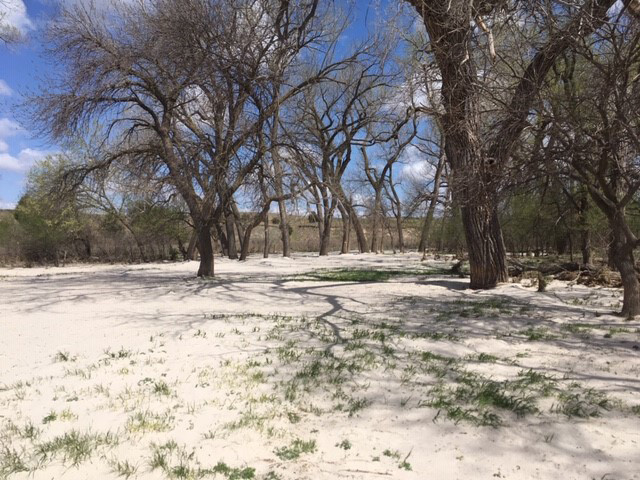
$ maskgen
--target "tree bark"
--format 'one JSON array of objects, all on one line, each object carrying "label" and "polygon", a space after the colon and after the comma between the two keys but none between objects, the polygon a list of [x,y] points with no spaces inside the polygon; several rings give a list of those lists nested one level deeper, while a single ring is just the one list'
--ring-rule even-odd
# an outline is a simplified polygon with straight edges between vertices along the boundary
[{"label": "tree bark", "polygon": [[199,277],[214,277],[214,256],[211,238],[211,227],[208,225],[200,225],[197,230],[198,246],[200,253],[200,263],[197,275]]},{"label": "tree bark", "polygon": [[[445,140],[445,153],[454,175],[454,198],[461,209],[471,268],[471,288],[490,288],[507,279],[506,252],[497,213],[498,201],[498,186],[503,168],[507,166],[511,152],[527,125],[532,105],[548,73],[560,56],[572,45],[576,38],[588,35],[608,19],[606,13],[616,0],[597,0],[588,3],[558,32],[548,38],[532,57],[511,93],[511,98],[497,126],[493,139],[482,138],[479,105],[481,88],[472,51],[474,27],[471,20],[477,16],[479,3],[462,0],[408,0],[422,18],[430,39],[433,52],[440,72],[444,113],[442,122]],[[491,12],[499,2],[481,2]],[[461,175],[470,181],[462,181]],[[468,188],[472,182],[476,188]]]},{"label": "tree bark", "polygon": [[329,253],[330,244],[331,236],[331,231],[333,218],[332,216],[327,218],[319,220],[324,223],[321,231],[319,254],[321,256],[327,256]]},{"label": "tree bark", "polygon": [[505,247],[498,219],[497,206],[488,201],[485,205],[480,204],[472,205],[468,203],[461,207],[461,211],[465,236],[467,243],[471,273],[470,289],[483,289],[495,287],[498,283],[508,281],[508,277]]},{"label": "tree bark", "polygon": [[633,252],[635,244],[630,244],[627,238],[627,232],[629,228],[626,224],[624,209],[615,211],[610,217],[609,220],[613,238],[611,253],[616,267],[620,273],[623,286],[623,304],[621,314],[627,318],[632,318],[640,314],[640,283],[638,280]]},{"label": "tree bark", "polygon": [[194,260],[195,258],[195,252],[197,245],[197,234],[195,230],[191,234],[189,242],[185,255],[185,260]]}]

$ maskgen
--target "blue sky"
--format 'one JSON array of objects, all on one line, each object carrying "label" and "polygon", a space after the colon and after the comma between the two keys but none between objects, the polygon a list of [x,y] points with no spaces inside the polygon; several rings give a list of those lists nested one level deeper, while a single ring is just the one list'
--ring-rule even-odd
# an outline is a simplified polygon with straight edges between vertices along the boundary
[{"label": "blue sky", "polygon": [[[55,12],[56,3],[65,0],[0,0],[0,11],[5,13],[4,22],[14,26],[22,32],[26,40],[20,44],[8,46],[0,43],[0,209],[13,208],[24,191],[26,174],[36,161],[56,151],[56,147],[37,135],[21,122],[19,105],[24,95],[38,90],[41,80],[50,72],[52,67],[43,57],[43,46],[40,34],[45,24]],[[357,20],[350,30],[352,35],[357,36],[361,35],[366,31],[365,18],[369,27],[376,22],[376,6],[387,4],[386,0],[371,1],[355,0]]]},{"label": "blue sky", "polygon": [[16,203],[23,191],[26,171],[39,159],[54,151],[54,147],[33,135],[26,126],[21,126],[17,106],[23,95],[36,89],[40,80],[47,70],[41,55],[42,44],[37,38],[42,26],[54,11],[54,6],[51,0],[8,0],[6,7],[0,7],[6,14],[4,21],[20,29],[27,40],[19,44],[8,46],[0,43],[0,208],[11,208]]}]

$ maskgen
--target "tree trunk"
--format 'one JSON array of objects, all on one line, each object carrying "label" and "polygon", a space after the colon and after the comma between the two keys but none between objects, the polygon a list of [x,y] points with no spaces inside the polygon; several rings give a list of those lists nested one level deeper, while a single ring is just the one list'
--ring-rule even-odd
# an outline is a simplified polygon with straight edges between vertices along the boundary
[{"label": "tree trunk", "polygon": [[199,226],[197,232],[198,247],[200,252],[200,264],[197,276],[202,277],[214,277],[214,256],[211,238],[211,228],[208,226]]},{"label": "tree trunk", "polygon": [[396,215],[396,227],[398,235],[398,246],[400,253],[405,253],[404,237],[403,228],[402,216],[398,215],[397,217]]},{"label": "tree trunk", "polygon": [[633,252],[635,245],[630,243],[627,239],[627,233],[630,229],[626,223],[624,209],[615,211],[609,218],[613,239],[611,253],[617,269],[620,273],[623,286],[623,304],[621,314],[626,318],[632,318],[640,314],[640,284],[638,280]]},{"label": "tree trunk", "polygon": [[427,248],[427,244],[437,204],[439,193],[442,174],[445,162],[443,155],[440,155],[434,179],[434,186],[421,233],[420,241],[418,251],[424,253]]},{"label": "tree trunk", "polygon": [[403,213],[402,210],[402,202],[393,182],[393,167],[390,165],[388,176],[388,184],[391,191],[391,208],[396,220],[396,227],[398,235],[398,248],[401,254],[405,252],[402,218]]},{"label": "tree trunk", "polygon": [[615,257],[616,266],[621,275],[623,287],[623,304],[621,314],[626,318],[632,318],[640,314],[640,286],[635,268],[635,263],[632,249],[628,248],[622,248],[620,252],[616,252]]},{"label": "tree trunk", "polygon": [[240,213],[236,203],[232,198],[231,205],[231,209],[233,217],[233,222],[235,227],[237,231],[237,239],[240,245],[240,250],[243,250],[244,239],[246,238],[245,232],[245,228],[242,222]]},{"label": "tree trunk", "polygon": [[384,227],[381,221],[381,211],[382,195],[381,190],[382,186],[380,183],[379,189],[375,191],[372,221],[372,226],[371,253],[380,253],[381,249],[381,238],[384,233]]},{"label": "tree trunk", "polygon": [[195,252],[197,245],[197,234],[195,230],[194,230],[191,235],[187,249],[185,255],[185,260],[194,260],[195,258]]},{"label": "tree trunk", "polygon": [[232,212],[228,211],[225,219],[228,248],[228,259],[238,259],[237,247],[236,243],[235,224],[235,218]]},{"label": "tree trunk", "polygon": [[331,236],[331,230],[333,218],[332,216],[320,221],[325,225],[323,225],[320,241],[319,256],[327,256],[329,252]]},{"label": "tree trunk", "polygon": [[365,233],[352,201],[347,198],[343,190],[341,185],[337,185],[336,192],[339,198],[349,215],[355,231],[360,253],[369,253],[370,249],[367,241]]},{"label": "tree trunk", "polygon": [[470,289],[483,289],[495,287],[498,283],[508,281],[508,277],[505,248],[498,218],[497,205],[473,205],[468,203],[461,208],[464,231],[468,249],[471,274]]},{"label": "tree trunk", "polygon": [[342,219],[343,231],[341,250],[341,254],[345,254],[349,252],[350,236],[351,224],[351,220],[349,215],[347,211],[342,204],[339,204],[338,207],[340,211]]},{"label": "tree trunk", "polygon": [[288,221],[288,216],[286,208],[286,203],[283,199],[278,202],[280,221],[280,226],[282,242],[283,252],[283,257],[291,257],[290,240],[290,235]]},{"label": "tree trunk", "polygon": [[264,239],[263,258],[268,258],[269,256],[269,217],[267,214],[264,219]]},{"label": "tree trunk", "polygon": [[242,243],[242,247],[241,251],[240,260],[243,261],[247,259],[249,253],[250,243],[252,232],[260,223],[265,222],[265,228],[268,228],[268,224],[266,219],[270,208],[271,203],[270,201],[266,204],[265,204],[260,212],[256,213],[250,222],[244,230],[244,237]]}]

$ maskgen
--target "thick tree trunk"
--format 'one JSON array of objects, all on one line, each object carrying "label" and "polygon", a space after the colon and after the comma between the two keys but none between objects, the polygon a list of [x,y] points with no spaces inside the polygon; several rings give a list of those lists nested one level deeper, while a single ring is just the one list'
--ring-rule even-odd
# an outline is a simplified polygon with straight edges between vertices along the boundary
[{"label": "thick tree trunk", "polygon": [[620,273],[623,286],[623,304],[621,314],[627,318],[632,318],[640,314],[640,283],[638,280],[633,252],[635,244],[630,244],[627,238],[627,232],[630,231],[625,218],[624,210],[613,213],[609,218],[609,223],[611,228],[613,239],[611,251],[612,257],[617,269]]},{"label": "thick tree trunk", "polygon": [[500,227],[496,205],[478,205],[466,204],[461,207],[463,226],[468,249],[471,274],[471,281],[470,288],[475,289],[494,288],[498,283],[508,281],[508,276],[505,247]]},{"label": "thick tree trunk", "polygon": [[327,256],[329,253],[330,244],[331,236],[331,231],[333,219],[332,216],[320,221],[324,223],[321,231],[319,254],[321,256]]},{"label": "thick tree trunk", "polygon": [[199,226],[197,232],[198,247],[200,252],[200,264],[197,276],[202,277],[214,277],[214,256],[211,235],[211,227],[207,225],[205,226]]},{"label": "thick tree trunk", "polygon": [[632,318],[640,314],[640,285],[635,268],[635,263],[632,249],[628,248],[622,248],[620,252],[616,252],[615,257],[616,266],[621,275],[623,287],[623,304],[621,314],[627,318]]}]

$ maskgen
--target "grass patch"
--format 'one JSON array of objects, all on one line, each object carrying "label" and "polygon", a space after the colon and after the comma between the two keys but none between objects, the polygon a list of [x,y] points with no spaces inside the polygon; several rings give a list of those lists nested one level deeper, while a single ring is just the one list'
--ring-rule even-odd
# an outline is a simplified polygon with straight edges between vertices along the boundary
[{"label": "grass patch", "polygon": [[36,454],[39,458],[40,463],[44,463],[61,457],[63,462],[76,466],[85,461],[89,460],[96,449],[102,446],[115,446],[118,442],[117,437],[109,433],[105,434],[97,434],[89,432],[83,433],[73,430],[48,441],[36,445]]},{"label": "grass patch", "polygon": [[134,433],[161,432],[172,430],[174,418],[168,410],[160,415],[145,409],[145,411],[137,412],[130,416],[127,421],[125,428],[127,432]]},{"label": "grass patch", "polygon": [[336,281],[334,282],[383,282],[395,277],[406,276],[418,276],[450,275],[453,273],[448,269],[437,269],[433,268],[429,269],[358,269],[338,268],[340,269],[324,269],[293,276],[288,280]]},{"label": "grass patch", "polygon": [[298,458],[303,454],[307,454],[315,452],[317,449],[316,442],[314,439],[305,441],[300,439],[295,439],[290,445],[278,448],[274,452],[279,459],[284,460],[294,460]]},{"label": "grass patch", "polygon": [[569,391],[561,392],[557,397],[558,401],[551,410],[565,415],[568,417],[576,417],[583,418],[596,417],[600,416],[603,410],[609,410],[612,405],[610,399],[602,392],[591,389],[580,389],[579,384],[571,384]]}]

